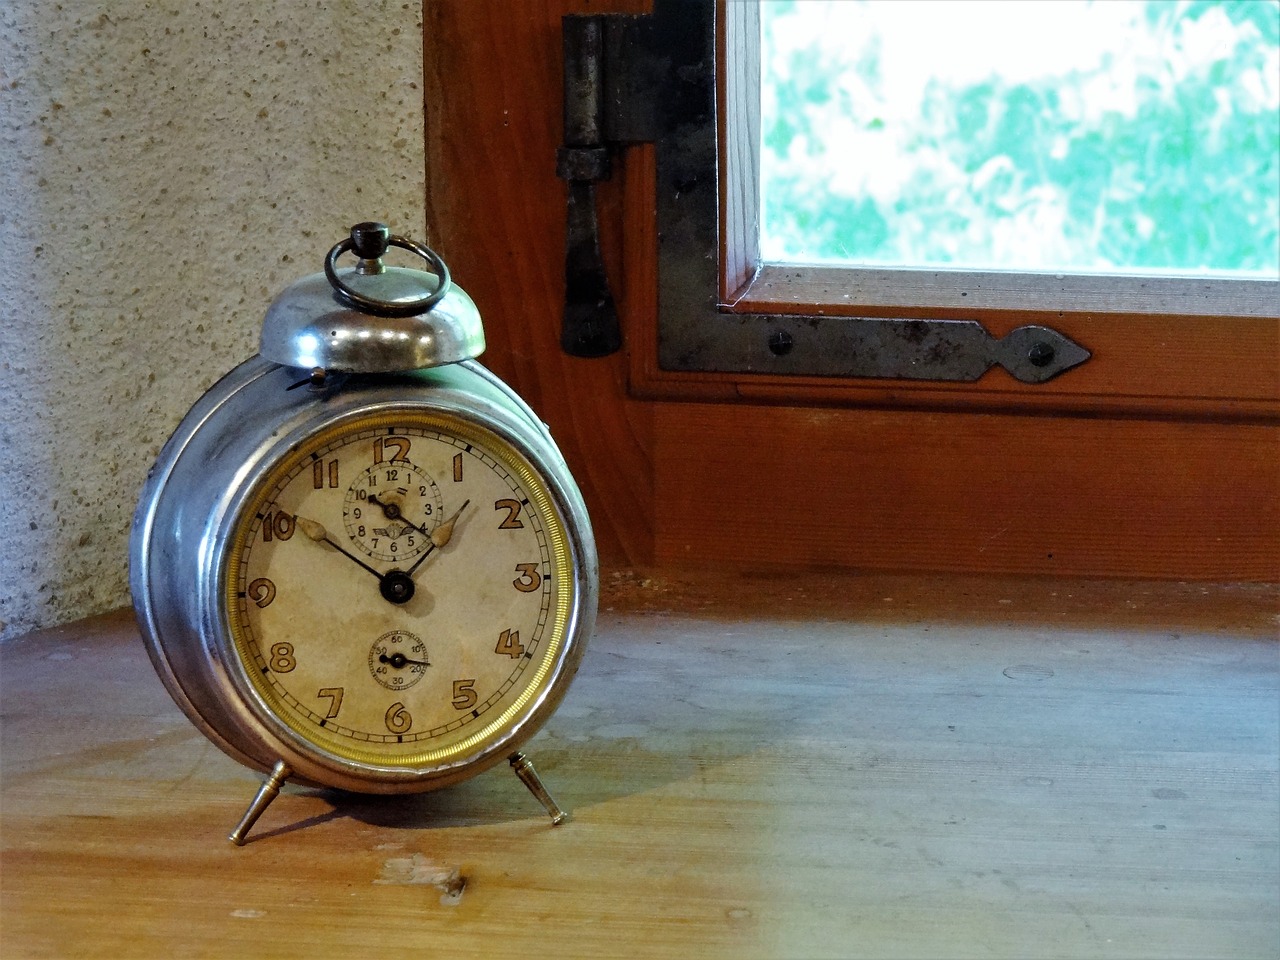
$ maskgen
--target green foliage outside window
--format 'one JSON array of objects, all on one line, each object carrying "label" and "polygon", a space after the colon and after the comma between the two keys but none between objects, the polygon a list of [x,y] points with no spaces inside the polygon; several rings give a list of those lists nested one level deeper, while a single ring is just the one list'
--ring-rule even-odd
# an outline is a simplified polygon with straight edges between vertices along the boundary
[{"label": "green foliage outside window", "polygon": [[[1132,33],[1109,37],[1081,65],[1036,76],[1002,74],[999,62],[962,64],[961,81],[942,73],[924,79],[931,65],[922,52],[910,115],[890,106],[884,39],[872,29],[866,3],[793,1],[763,3],[765,83],[762,129],[763,245],[765,259],[1001,269],[1171,273],[1235,272],[1268,278],[1280,275],[1280,8],[1276,0],[1151,0],[1123,5]],[[930,26],[929,7],[894,0],[899,24],[906,8],[917,8],[911,32],[919,39]],[[965,48],[965,37],[955,36],[927,49]],[[993,9],[1058,7],[1039,3],[994,5]],[[1121,5],[1107,0],[1100,14],[1115,18]],[[1010,34],[1005,49],[1030,41]],[[1080,4],[1081,17],[1097,5]]]}]

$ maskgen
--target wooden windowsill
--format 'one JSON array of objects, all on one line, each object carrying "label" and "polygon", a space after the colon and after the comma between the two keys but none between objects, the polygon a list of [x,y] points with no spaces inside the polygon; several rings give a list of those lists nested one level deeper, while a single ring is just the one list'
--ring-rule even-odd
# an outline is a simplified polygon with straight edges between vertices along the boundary
[{"label": "wooden windowsill", "polygon": [[572,821],[555,829],[512,775],[499,768],[449,790],[415,797],[364,798],[286,787],[242,849],[224,839],[259,781],[208,744],[169,701],[125,612],[31,635],[0,648],[3,715],[3,956],[310,956],[404,955],[609,957],[1267,955],[1279,938],[1277,653],[1275,588],[1033,579],[718,574],[714,577],[621,571],[606,573],[597,635],[563,707],[527,749]]}]

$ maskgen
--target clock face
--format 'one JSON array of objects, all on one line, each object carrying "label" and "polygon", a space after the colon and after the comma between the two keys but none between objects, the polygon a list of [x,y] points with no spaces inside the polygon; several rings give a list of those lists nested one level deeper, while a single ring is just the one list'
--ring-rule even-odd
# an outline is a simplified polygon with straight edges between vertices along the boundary
[{"label": "clock face", "polygon": [[225,579],[227,612],[237,661],[268,714],[314,747],[343,760],[380,767],[425,769],[467,758],[502,738],[540,703],[564,651],[575,589],[567,529],[546,486],[524,457],[493,432],[445,413],[407,408],[363,416],[320,431],[294,449],[265,477],[235,521]]}]

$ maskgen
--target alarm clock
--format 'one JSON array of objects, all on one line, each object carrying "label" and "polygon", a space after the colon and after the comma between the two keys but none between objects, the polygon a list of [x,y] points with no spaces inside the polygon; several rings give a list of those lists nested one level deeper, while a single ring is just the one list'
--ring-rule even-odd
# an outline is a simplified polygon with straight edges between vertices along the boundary
[{"label": "alarm clock", "polygon": [[[139,627],[159,677],[185,715],[223,752],[268,776],[229,838],[239,844],[285,781],[375,795],[423,791],[454,784],[506,759],[558,824],[565,817],[520,749],[556,709],[580,663],[594,624],[598,595],[597,555],[583,498],[546,426],[512,388],[474,359],[485,349],[480,314],[436,252],[377,223],[361,223],[329,251],[321,271],[290,285],[266,311],[258,355],[234,368],[197,401],[160,453],[142,491],[130,539],[130,582]],[[393,245],[423,259],[427,270],[387,265],[382,260]]]}]

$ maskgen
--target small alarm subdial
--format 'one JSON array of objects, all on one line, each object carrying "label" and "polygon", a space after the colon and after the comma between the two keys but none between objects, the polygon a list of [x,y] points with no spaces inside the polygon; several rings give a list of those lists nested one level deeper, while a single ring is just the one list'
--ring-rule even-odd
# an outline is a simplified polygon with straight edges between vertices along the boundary
[{"label": "small alarm subdial", "polygon": [[343,508],[343,518],[346,531],[353,544],[370,557],[390,563],[408,562],[430,547],[430,532],[441,518],[442,500],[438,487],[426,472],[408,460],[394,460],[375,464],[364,471],[347,490]]},{"label": "small alarm subdial", "polygon": [[374,641],[368,656],[368,666],[374,680],[387,689],[404,690],[412,687],[422,679],[430,665],[425,644],[419,637],[406,631],[396,630],[384,634]]}]

